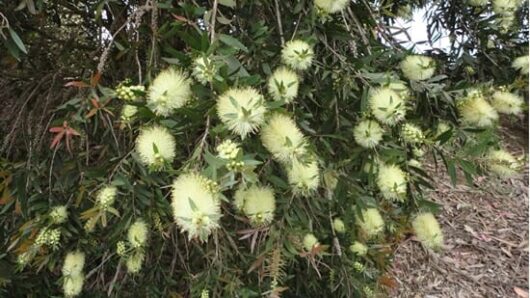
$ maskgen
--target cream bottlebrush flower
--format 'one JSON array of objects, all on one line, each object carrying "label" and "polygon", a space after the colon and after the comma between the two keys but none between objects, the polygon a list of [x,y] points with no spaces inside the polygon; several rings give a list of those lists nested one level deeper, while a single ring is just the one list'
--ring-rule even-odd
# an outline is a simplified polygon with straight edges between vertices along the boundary
[{"label": "cream bottlebrush flower", "polygon": [[316,238],[314,234],[310,233],[309,233],[305,235],[303,239],[303,245],[305,250],[309,252],[311,252],[315,246],[319,245],[318,239]]},{"label": "cream bottlebrush flower", "polygon": [[367,160],[364,165],[363,168],[363,172],[366,173],[377,174],[379,170],[379,161]]},{"label": "cream bottlebrush flower", "polygon": [[401,131],[401,136],[403,140],[407,143],[412,144],[416,144],[421,143],[424,141],[425,137],[422,130],[417,126],[413,124],[409,123],[406,123],[402,126]]},{"label": "cream bottlebrush flower", "polygon": [[516,115],[521,113],[524,102],[522,98],[516,94],[510,93],[511,92],[496,91],[492,96],[492,105],[499,113]]},{"label": "cream bottlebrush flower", "polygon": [[124,105],[122,109],[120,117],[121,121],[126,122],[126,123],[132,121],[138,110],[138,109],[136,106],[132,105]]},{"label": "cream bottlebrush flower", "polygon": [[304,70],[308,69],[311,65],[314,57],[314,53],[313,49],[307,42],[300,40],[293,40],[286,43],[285,44],[282,50],[282,59],[284,63],[290,67],[295,70]]},{"label": "cream bottlebrush flower", "polygon": [[397,165],[389,164],[382,164],[379,166],[379,170],[376,181],[378,187],[381,193],[385,199],[395,201],[402,202],[405,200],[407,192],[407,180],[406,175]]},{"label": "cream bottlebrush flower", "polygon": [[417,81],[429,79],[434,75],[435,71],[435,64],[434,60],[430,57],[418,55],[409,55],[401,62],[400,66],[404,76],[410,80],[417,80]]},{"label": "cream bottlebrush flower", "polygon": [[362,220],[360,216],[357,217],[356,222],[357,226],[367,235],[365,236],[371,237],[375,236],[384,230],[384,222],[378,210],[374,208],[369,208],[362,211]]},{"label": "cream bottlebrush flower", "polygon": [[497,150],[492,149],[486,154],[487,165],[490,170],[497,175],[502,178],[508,178],[513,176],[517,174],[521,167],[521,165],[514,156],[505,150],[501,149]]},{"label": "cream bottlebrush flower", "polygon": [[390,82],[385,86],[391,89],[400,95],[401,98],[405,100],[409,100],[411,97],[411,93],[408,87],[404,83],[396,81],[397,82]]},{"label": "cream bottlebrush flower", "polygon": [[190,81],[188,77],[184,72],[170,68],[163,71],[158,75],[149,87],[147,105],[156,115],[167,116],[177,109],[185,105],[190,99],[192,95]]},{"label": "cream bottlebrush flower", "polygon": [[530,74],[529,73],[529,56],[527,55],[523,56],[521,56],[516,58],[512,63],[512,67],[517,70],[519,70],[521,74],[526,75]]},{"label": "cream bottlebrush flower", "polygon": [[434,136],[438,137],[450,130],[453,128],[447,123],[442,121],[440,122],[439,122],[436,128],[436,135]]},{"label": "cream bottlebrush flower", "polygon": [[489,1],[490,0],[468,0],[469,5],[476,7],[482,7],[487,5]]},{"label": "cream bottlebrush flower", "polygon": [[114,186],[105,186],[98,192],[97,197],[97,204],[101,206],[104,210],[111,206],[114,202],[118,192],[117,188]]},{"label": "cream bottlebrush flower", "polygon": [[370,96],[370,105],[371,111],[375,118],[384,124],[392,126],[403,119],[406,113],[406,109],[405,102],[401,96],[397,93],[391,89],[387,87],[380,87],[373,91]]},{"label": "cream bottlebrush flower", "polygon": [[426,246],[432,249],[440,249],[443,245],[443,235],[438,222],[432,213],[421,213],[416,216],[412,223],[413,228],[416,235],[419,240]]},{"label": "cream bottlebrush flower", "polygon": [[279,162],[287,162],[306,153],[306,142],[302,133],[298,128],[293,120],[287,116],[283,114],[276,113],[270,117],[269,121],[263,128],[261,132],[261,139],[264,146]]},{"label": "cream bottlebrush flower", "polygon": [[207,84],[212,81],[216,73],[217,68],[213,60],[208,57],[203,57],[201,56],[196,58],[193,62],[193,66],[192,75],[196,80],[202,84]]},{"label": "cream bottlebrush flower", "polygon": [[236,159],[237,156],[240,150],[239,144],[236,143],[231,140],[225,140],[215,148],[218,153],[218,156],[223,159],[231,160]]},{"label": "cream bottlebrush flower", "polygon": [[63,287],[63,291],[66,297],[72,297],[76,296],[80,294],[82,290],[84,282],[84,278],[85,278],[83,274],[77,274],[79,275],[68,276],[64,278]]},{"label": "cream bottlebrush flower", "polygon": [[521,4],[522,0],[493,0],[492,4],[493,8],[493,11],[498,14],[506,15],[509,14],[513,14],[518,8]]},{"label": "cream bottlebrush flower", "polygon": [[314,0],[314,5],[319,9],[325,12],[330,14],[339,12],[346,8],[346,7],[350,1],[351,0]]},{"label": "cream bottlebrush flower", "polygon": [[299,83],[299,79],[297,74],[293,71],[285,67],[280,67],[274,71],[268,80],[268,90],[274,100],[282,100],[288,103],[292,102],[296,97],[298,93]]},{"label": "cream bottlebrush flower", "polygon": [[142,162],[146,165],[156,170],[161,169],[165,164],[172,163],[176,154],[176,149],[175,151],[176,143],[175,139],[168,129],[160,126],[149,127],[143,128],[136,140],[136,150],[138,153]]},{"label": "cream bottlebrush flower", "polygon": [[359,256],[364,256],[367,254],[368,250],[367,246],[360,242],[356,241],[349,247],[349,248],[351,252]]},{"label": "cream bottlebrush flower", "polygon": [[218,114],[221,120],[230,130],[244,138],[249,134],[258,130],[265,120],[265,114],[267,110],[263,97],[256,89],[249,87],[244,88],[234,88],[227,91],[218,98],[217,105]]},{"label": "cream bottlebrush flower", "polygon": [[345,225],[343,221],[339,218],[335,218],[333,222],[333,227],[334,231],[341,234],[345,232]]},{"label": "cream bottlebrush flower", "polygon": [[411,159],[407,162],[408,166],[409,166],[422,169],[422,165],[421,162],[415,159]]},{"label": "cream bottlebrush flower", "polygon": [[309,160],[305,161],[300,161],[296,159],[293,159],[291,164],[287,171],[288,179],[290,185],[291,185],[293,193],[296,195],[306,195],[314,191],[318,188],[320,179],[319,174],[320,172],[317,161],[313,158]]},{"label": "cream bottlebrush flower", "polygon": [[234,197],[234,207],[235,207],[237,211],[242,212],[245,205],[246,195],[247,195],[246,190],[245,188],[241,188],[241,187],[235,192]]},{"label": "cream bottlebrush flower", "polygon": [[72,251],[74,252],[70,252],[66,255],[64,263],[62,268],[62,272],[63,276],[73,276],[81,274],[82,271],[85,263],[85,254],[79,251]]},{"label": "cream bottlebrush flower", "polygon": [[501,33],[505,33],[509,31],[513,27],[515,19],[515,14],[513,13],[508,13],[504,14],[501,14],[497,16],[496,21],[498,28]]},{"label": "cream bottlebrush flower", "polygon": [[269,187],[257,186],[252,186],[245,189],[237,189],[235,196],[235,204],[236,208],[244,213],[250,220],[253,225],[257,226],[269,224],[273,220],[275,208],[276,208],[274,194],[273,190]]},{"label": "cream bottlebrush flower", "polygon": [[146,243],[148,235],[148,227],[146,223],[141,219],[138,219],[129,227],[128,232],[128,240],[132,247],[134,248],[138,248],[143,247]]},{"label": "cream bottlebrush flower", "polygon": [[485,100],[482,94],[479,90],[470,90],[465,98],[461,99],[457,102],[457,106],[461,117],[461,122],[466,125],[476,126],[481,128],[485,127],[489,127],[493,126],[498,119],[498,114],[496,110]]},{"label": "cream bottlebrush flower", "polygon": [[62,205],[64,206],[57,206],[53,208],[49,215],[51,219],[54,224],[59,224],[63,223],[67,220],[68,216],[68,212],[66,206]]},{"label": "cream bottlebrush flower", "polygon": [[128,272],[133,274],[138,273],[141,269],[145,258],[145,254],[140,251],[138,251],[134,253],[127,259],[126,264],[127,270]]},{"label": "cream bottlebrush flower", "polygon": [[188,233],[189,239],[198,237],[201,241],[205,241],[210,233],[215,229],[219,227],[219,220],[221,216],[220,201],[207,185],[206,179],[198,174],[191,173],[181,175],[173,182],[172,193],[172,204],[174,217],[177,224],[182,230]]},{"label": "cream bottlebrush flower", "polygon": [[377,146],[382,139],[384,131],[382,127],[380,126],[378,122],[371,120],[362,120],[355,126],[353,131],[355,140],[358,144],[365,148],[373,148]]}]

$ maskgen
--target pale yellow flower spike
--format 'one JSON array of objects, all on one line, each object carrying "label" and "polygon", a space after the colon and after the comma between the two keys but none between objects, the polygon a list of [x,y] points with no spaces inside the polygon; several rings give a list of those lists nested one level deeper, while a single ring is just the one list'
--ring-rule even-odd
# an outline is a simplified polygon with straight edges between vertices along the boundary
[{"label": "pale yellow flower spike", "polygon": [[235,195],[235,205],[237,209],[241,211],[250,219],[251,223],[255,226],[265,225],[271,223],[274,217],[274,212],[276,207],[275,203],[274,192],[270,187],[260,186],[252,186],[245,189],[239,189]]},{"label": "pale yellow flower spike", "polygon": [[432,249],[439,249],[443,247],[443,234],[438,223],[436,219],[432,213],[422,213],[417,215],[412,224],[416,235],[419,240],[426,246]]},{"label": "pale yellow flower spike", "polygon": [[217,110],[220,120],[233,132],[244,138],[250,134],[256,132],[265,121],[265,114],[267,110],[263,96],[254,88],[246,87],[248,88],[233,88],[228,90],[219,97],[217,103]]},{"label": "pale yellow flower spike", "polygon": [[379,166],[379,170],[376,181],[378,187],[381,193],[385,199],[393,201],[402,202],[406,199],[407,189],[407,182],[406,175],[397,165],[387,164],[382,164]]},{"label": "pale yellow flower spike", "polygon": [[143,128],[136,140],[136,150],[138,153],[142,162],[146,165],[156,170],[161,169],[166,164],[172,163],[176,155],[176,143],[175,139],[168,129],[160,126],[155,126],[151,127]]},{"label": "pale yellow flower spike", "polygon": [[191,98],[192,94],[190,80],[184,72],[170,68],[161,72],[154,80],[148,90],[147,105],[155,114],[162,116],[168,116],[175,110],[185,105]]},{"label": "pale yellow flower spike", "polygon": [[524,101],[522,97],[516,94],[508,92],[496,91],[492,96],[492,104],[495,109],[500,113],[507,114],[517,115],[522,113]]},{"label": "pale yellow flower spike", "polygon": [[148,229],[147,225],[142,219],[138,219],[129,227],[128,234],[128,240],[129,242],[133,248],[139,248],[145,246],[147,240],[148,234]]},{"label": "pale yellow flower spike", "polygon": [[187,232],[189,239],[198,238],[202,241],[206,241],[211,232],[219,227],[219,220],[221,216],[220,201],[215,193],[208,187],[207,180],[199,174],[190,173],[181,175],[173,182],[172,193],[172,206],[175,221],[182,231]]},{"label": "pale yellow flower spike", "polygon": [[529,73],[529,57],[528,55],[524,55],[524,56],[517,57],[512,63],[512,67],[517,70],[519,70],[522,75],[528,75]]},{"label": "pale yellow flower spike", "polygon": [[285,67],[280,67],[272,74],[268,80],[268,91],[271,95],[274,100],[283,100],[287,103],[292,102],[296,97],[298,93],[299,83],[298,75],[293,71]]},{"label": "pale yellow flower spike", "polygon": [[495,174],[501,178],[509,178],[515,176],[519,171],[521,167],[521,163],[510,153],[505,150],[501,149],[496,150],[492,149],[486,154],[487,167]]},{"label": "pale yellow flower spike", "polygon": [[320,180],[320,172],[317,161],[313,159],[305,162],[298,161],[297,159],[293,159],[291,165],[287,171],[289,184],[291,185],[293,193],[296,195],[307,195],[313,192],[318,188]]},{"label": "pale yellow flower spike", "polygon": [[355,140],[358,144],[365,148],[373,148],[377,146],[382,139],[384,131],[382,127],[380,126],[378,122],[371,120],[362,120],[355,126],[353,131]]},{"label": "pale yellow flower spike", "polygon": [[404,119],[406,112],[406,107],[405,102],[401,96],[393,90],[387,87],[380,87],[371,92],[370,97],[370,105],[371,111],[375,118],[380,122],[387,125],[392,126]]},{"label": "pale yellow flower spike", "polygon": [[369,237],[373,237],[377,235],[383,231],[384,227],[384,222],[378,210],[374,208],[369,208],[362,211],[362,220],[360,216],[357,217],[356,222],[357,226]]},{"label": "pale yellow flower spike", "polygon": [[261,134],[261,139],[264,146],[269,152],[271,152],[275,159],[281,162],[287,162],[294,158],[301,156],[307,152],[305,139],[303,135],[292,119],[285,115],[276,113],[272,115],[267,123],[263,128]]},{"label": "pale yellow flower spike", "polygon": [[458,100],[457,105],[460,115],[461,121],[464,125],[468,125],[481,128],[490,127],[494,125],[497,121],[499,117],[497,112],[484,98],[482,94],[479,90],[469,90],[467,96],[463,98]]},{"label": "pale yellow flower spike", "polygon": [[286,43],[285,44],[282,50],[282,59],[285,64],[291,68],[295,70],[300,70],[302,71],[307,69],[311,66],[314,56],[314,52],[311,46],[307,43],[301,40],[293,40]]},{"label": "pale yellow flower spike", "polygon": [[429,57],[425,56],[417,55],[410,55],[403,60],[400,65],[404,76],[410,80],[414,80],[418,81],[430,79],[434,75],[435,71],[435,64],[433,59]]},{"label": "pale yellow flower spike", "polygon": [[331,14],[339,12],[346,8],[350,0],[314,0],[314,5],[319,9],[326,13],[327,13]]}]

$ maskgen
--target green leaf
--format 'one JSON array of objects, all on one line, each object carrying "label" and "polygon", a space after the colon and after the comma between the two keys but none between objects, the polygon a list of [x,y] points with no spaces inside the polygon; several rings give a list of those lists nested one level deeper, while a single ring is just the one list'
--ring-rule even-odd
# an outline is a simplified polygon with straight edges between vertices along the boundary
[{"label": "green leaf", "polygon": [[464,171],[466,173],[471,174],[469,175],[474,175],[477,173],[476,168],[474,164],[466,160],[461,160],[463,159],[459,160],[459,163],[461,167]]},{"label": "green leaf", "polygon": [[119,211],[112,207],[110,207],[106,210],[109,212],[117,216],[118,217],[120,217],[120,215]]},{"label": "green leaf", "polygon": [[11,28],[9,28],[9,30],[11,37],[17,46],[23,53],[27,54],[27,52],[26,48],[24,44],[17,33]]},{"label": "green leaf", "polygon": [[227,162],[213,155],[208,151],[206,151],[204,155],[204,158],[205,160],[208,164],[216,169],[223,167],[226,163]]},{"label": "green leaf", "polygon": [[248,48],[237,39],[231,36],[223,34],[219,34],[218,38],[219,38],[220,41],[229,46],[233,47],[233,48],[242,50],[247,53],[249,52]]},{"label": "green leaf", "polygon": [[428,200],[423,198],[420,198],[416,200],[420,209],[423,209],[432,213],[438,213],[441,209],[441,205],[433,201]]},{"label": "green leaf", "polygon": [[450,129],[437,136],[435,140],[439,142],[440,145],[442,145],[446,143],[452,136],[453,135],[453,131],[454,130]]},{"label": "green leaf", "polygon": [[450,175],[452,185],[455,186],[457,181],[456,172],[455,161],[453,160],[447,160],[446,166],[448,171],[449,177]]},{"label": "green leaf", "polygon": [[229,8],[233,8],[237,5],[236,4],[235,0],[219,0],[218,3],[224,6],[231,7]]},{"label": "green leaf", "polygon": [[4,39],[3,42],[5,46],[8,50],[12,57],[13,57],[17,60],[20,61],[20,51],[18,48],[11,39]]}]

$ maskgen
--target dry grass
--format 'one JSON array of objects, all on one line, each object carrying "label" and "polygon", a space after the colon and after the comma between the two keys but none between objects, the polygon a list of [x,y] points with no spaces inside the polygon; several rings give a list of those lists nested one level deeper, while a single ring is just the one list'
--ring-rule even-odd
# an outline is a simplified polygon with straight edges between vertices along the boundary
[{"label": "dry grass", "polygon": [[[391,274],[399,284],[392,296],[393,297],[528,297],[528,202],[528,168],[518,177],[505,181],[488,178],[480,178],[476,180],[477,188],[460,185],[454,188],[450,183],[444,169],[429,168],[439,189],[431,194],[431,198],[444,206],[438,217],[444,231],[446,248],[440,253],[434,253],[426,250],[412,238],[402,243],[397,249]],[[522,141],[508,143],[513,144],[511,150],[519,154],[526,152],[527,140],[526,135]]]}]

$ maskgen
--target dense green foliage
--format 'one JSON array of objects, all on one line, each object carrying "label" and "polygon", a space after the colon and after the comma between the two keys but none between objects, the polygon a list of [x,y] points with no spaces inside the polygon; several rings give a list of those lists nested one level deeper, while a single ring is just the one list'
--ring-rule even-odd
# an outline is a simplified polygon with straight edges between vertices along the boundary
[{"label": "dense green foliage", "polygon": [[[426,196],[426,190],[437,188],[421,165],[429,159],[448,172],[454,182],[473,183],[473,177],[491,172],[490,148],[501,148],[497,122],[521,121],[521,116],[503,115],[491,126],[479,127],[463,122],[458,100],[469,95],[470,88],[480,88],[489,102],[498,88],[528,97],[528,78],[510,66],[516,57],[528,55],[528,2],[519,4],[511,27],[502,30],[497,24],[500,17],[491,4],[474,8],[465,1],[354,1],[338,13],[327,14],[315,8],[312,1],[237,0],[187,1],[93,1],[0,0],[1,77],[2,97],[7,100],[3,116],[0,173],[0,203],[1,245],[0,295],[14,297],[47,297],[63,295],[63,265],[67,252],[79,250],[85,253],[83,297],[204,297],[207,293],[212,297],[362,297],[385,293],[396,284],[385,274],[394,246],[414,232],[410,221],[420,212],[436,213],[439,207]],[[318,190],[298,192],[289,182],[288,173],[293,162],[279,162],[263,144],[259,131],[242,138],[222,122],[216,108],[219,96],[232,88],[251,86],[265,96],[268,120],[275,111],[289,115],[307,138],[309,157],[303,164],[316,160],[320,170]],[[216,182],[221,209],[220,227],[207,235],[192,239],[176,225],[171,204],[171,185],[178,176],[194,171]],[[414,50],[405,48],[391,29],[398,14],[403,15],[406,7],[414,9],[427,8],[427,21],[433,42],[441,34],[450,36],[451,46],[422,53],[435,61],[435,75],[424,80],[408,80],[399,65]],[[192,100],[167,115],[156,114],[147,99],[151,84],[160,72],[172,66],[191,74],[196,57],[209,57],[216,66],[213,78],[204,84],[196,80],[191,83]],[[374,119],[371,97],[380,87],[399,82],[407,86],[406,115],[397,125],[383,123],[383,140],[374,148],[363,148],[354,139],[354,127],[364,118]],[[307,41],[314,49],[314,60],[308,70],[298,72],[300,83],[297,96],[288,104],[272,100],[267,90],[267,80],[281,64],[281,50],[292,38]],[[276,206],[271,224],[255,225],[233,206],[237,187],[257,183],[274,188]],[[167,128],[175,140],[175,158],[161,169],[146,166],[135,147],[140,129],[154,124]],[[128,235],[130,225],[142,218],[150,229],[147,242],[138,246],[146,257],[138,273],[127,273],[127,255],[134,254]],[[406,173],[405,194],[389,199],[378,183],[378,167],[383,164],[395,164]],[[367,208],[377,208],[384,219],[384,229],[371,238],[360,224]],[[235,165],[217,155],[216,147],[228,138],[242,145]],[[99,191],[109,184],[116,187],[118,193],[111,207],[103,207],[98,200]],[[53,208],[65,204],[69,215],[64,222],[49,215]],[[60,230],[60,240],[37,240],[45,228]],[[139,109],[131,120],[119,117],[124,103]],[[138,101],[126,101],[119,90],[134,85],[146,86],[129,94]],[[405,134],[402,122],[421,128],[422,136]],[[369,247],[366,255],[348,249],[356,241]],[[319,244],[307,246],[306,234],[314,234]],[[29,251],[30,260],[20,260]],[[334,224],[339,217],[345,225]]]}]

